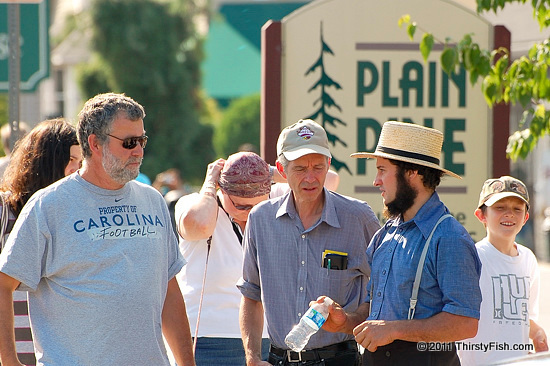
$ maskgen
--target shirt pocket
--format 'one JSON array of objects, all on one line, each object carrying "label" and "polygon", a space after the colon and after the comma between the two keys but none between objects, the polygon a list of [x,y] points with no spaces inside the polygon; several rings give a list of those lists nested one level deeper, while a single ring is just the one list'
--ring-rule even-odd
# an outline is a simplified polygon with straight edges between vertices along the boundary
[{"label": "shirt pocket", "polygon": [[358,294],[364,292],[362,287],[366,286],[367,278],[356,268],[341,270],[333,270],[325,268],[321,268],[319,269],[321,281],[319,281],[321,288],[319,288],[319,294],[328,296],[335,301],[342,305],[347,304],[351,299],[355,298]]}]

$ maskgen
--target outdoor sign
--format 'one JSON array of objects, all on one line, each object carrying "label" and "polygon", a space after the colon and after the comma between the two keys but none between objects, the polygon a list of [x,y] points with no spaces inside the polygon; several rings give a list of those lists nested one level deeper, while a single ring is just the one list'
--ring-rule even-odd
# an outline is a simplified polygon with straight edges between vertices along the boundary
[{"label": "outdoor sign", "polygon": [[[20,12],[20,91],[34,91],[39,81],[49,76],[49,17],[48,4],[47,0],[44,0],[38,4],[19,4]],[[8,80],[9,80],[8,66],[9,56],[9,46],[8,21],[7,17],[8,11],[8,7],[15,2],[10,2],[10,4],[0,3],[0,92],[5,92],[9,90]],[[31,1],[17,1],[17,3],[29,2]]]},{"label": "outdoor sign", "polygon": [[[428,61],[424,62],[418,48],[421,30],[412,43],[405,30],[397,26],[400,17],[407,14],[422,27],[431,31],[439,41],[449,37],[456,41],[468,32],[484,48],[493,48],[493,26],[473,12],[451,1],[401,0],[378,1],[360,0],[316,0],[293,12],[280,22],[280,71],[266,58],[264,66],[264,80],[273,72],[280,72],[280,129],[304,118],[310,118],[323,125],[331,142],[332,166],[341,175],[338,192],[364,200],[369,203],[381,220],[383,206],[379,188],[372,186],[376,173],[375,160],[350,158],[350,154],[359,151],[374,151],[383,123],[389,120],[409,122],[439,129],[444,135],[442,166],[460,175],[461,180],[445,176],[437,190],[442,200],[476,240],[484,237],[483,228],[473,214],[482,184],[493,173],[492,148],[492,111],[487,107],[478,84],[471,86],[467,73],[462,69],[449,76],[442,70],[439,59],[443,46],[437,43]],[[270,97],[269,85],[263,84],[267,95],[263,105],[272,109],[277,100]]]}]

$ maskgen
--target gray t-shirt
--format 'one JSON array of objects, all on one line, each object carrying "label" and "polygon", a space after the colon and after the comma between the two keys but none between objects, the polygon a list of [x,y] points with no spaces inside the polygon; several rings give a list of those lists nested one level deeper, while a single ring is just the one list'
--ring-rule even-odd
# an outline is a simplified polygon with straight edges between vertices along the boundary
[{"label": "gray t-shirt", "polygon": [[162,196],[152,188],[134,181],[128,183],[121,190],[105,190],[89,183],[75,173],[34,194],[22,211],[0,257],[0,271],[20,281],[20,289],[29,290],[29,309],[38,364],[45,365],[169,365],[164,346],[161,329],[161,317],[168,281],[180,271],[185,262],[179,251],[176,237],[172,231],[169,213]]}]

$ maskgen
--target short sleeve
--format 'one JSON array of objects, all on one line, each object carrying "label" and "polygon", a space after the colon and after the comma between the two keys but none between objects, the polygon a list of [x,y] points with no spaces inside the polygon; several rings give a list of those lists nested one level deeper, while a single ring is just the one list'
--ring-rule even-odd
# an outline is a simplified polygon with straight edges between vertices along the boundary
[{"label": "short sleeve", "polygon": [[471,240],[458,233],[455,235],[447,235],[438,239],[437,252],[437,280],[442,293],[443,311],[453,314],[479,319],[480,315],[481,293],[479,285],[479,281],[481,273],[481,263],[474,244]]},{"label": "short sleeve", "polygon": [[253,215],[251,215],[246,226],[243,243],[243,274],[237,284],[238,289],[240,290],[242,295],[256,301],[261,301],[261,291],[259,273],[259,269],[257,259],[257,249],[252,233],[251,226],[253,226]]},{"label": "short sleeve", "polygon": [[48,259],[48,248],[51,244],[51,234],[44,216],[42,210],[40,210],[35,200],[31,199],[23,209],[19,216],[0,256],[0,271],[21,282],[19,290],[34,291],[37,287],[42,275],[46,270]]}]

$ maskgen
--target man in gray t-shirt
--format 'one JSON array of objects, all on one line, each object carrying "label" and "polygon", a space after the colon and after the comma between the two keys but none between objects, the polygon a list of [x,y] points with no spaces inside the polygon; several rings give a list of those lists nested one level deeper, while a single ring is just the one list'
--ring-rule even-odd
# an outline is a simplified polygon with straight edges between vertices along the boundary
[{"label": "man in gray t-shirt", "polygon": [[0,257],[0,356],[3,366],[21,365],[16,356],[13,333],[12,292],[17,289],[29,290],[29,311],[38,365],[169,365],[163,340],[164,335],[179,365],[194,365],[189,327],[184,302],[175,277],[185,263],[179,251],[176,238],[172,230],[169,213],[162,197],[155,189],[132,180],[138,175],[147,139],[143,126],[144,110],[139,104],[124,95],[110,93],[99,95],[88,101],[79,115],[78,135],[84,158],[83,167],[77,172],[36,193],[23,209]]}]

